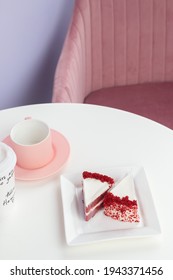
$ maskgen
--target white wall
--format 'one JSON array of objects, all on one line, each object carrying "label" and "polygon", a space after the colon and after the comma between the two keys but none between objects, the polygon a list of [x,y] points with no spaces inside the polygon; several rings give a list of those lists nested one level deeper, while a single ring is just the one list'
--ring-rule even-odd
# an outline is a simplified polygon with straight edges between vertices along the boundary
[{"label": "white wall", "polygon": [[34,103],[51,102],[53,78],[54,73],[57,62],[65,36],[71,16],[74,4],[74,0],[0,0],[0,109]]}]

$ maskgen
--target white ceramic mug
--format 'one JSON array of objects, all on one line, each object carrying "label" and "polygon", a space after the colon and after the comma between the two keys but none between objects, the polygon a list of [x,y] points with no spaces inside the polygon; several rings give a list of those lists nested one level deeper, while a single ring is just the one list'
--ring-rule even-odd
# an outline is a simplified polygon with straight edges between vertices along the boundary
[{"label": "white ceramic mug", "polygon": [[50,129],[46,123],[40,120],[32,119],[33,118],[28,118],[13,126],[10,135],[11,142],[11,146],[15,152],[17,157],[17,165],[25,169],[35,169],[40,168],[48,164],[52,159],[54,155],[54,150],[53,150],[51,133]]},{"label": "white ceramic mug", "polygon": [[14,207],[15,187],[15,174],[16,156],[14,152],[9,146],[5,144],[0,142],[0,218],[5,217],[11,212],[13,211]]}]

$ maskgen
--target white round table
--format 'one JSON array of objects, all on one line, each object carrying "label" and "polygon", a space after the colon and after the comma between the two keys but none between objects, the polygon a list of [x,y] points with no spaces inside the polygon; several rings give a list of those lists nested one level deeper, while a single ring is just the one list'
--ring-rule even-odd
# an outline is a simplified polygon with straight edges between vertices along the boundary
[{"label": "white round table", "polygon": [[[29,116],[46,121],[51,128],[62,133],[70,143],[70,157],[64,168],[55,175],[49,178],[33,181],[22,181],[16,180],[16,209],[12,216],[4,221],[0,221],[0,259],[115,259],[173,259],[173,244],[172,240],[173,232],[172,211],[173,185],[173,131],[157,123],[131,113],[100,106],[77,104],[39,104],[8,109],[0,111],[0,142],[9,134],[10,130],[15,123]],[[162,231],[162,235],[142,238],[122,238],[78,246],[68,246],[66,242],[59,175],[68,172],[75,172],[80,168],[87,169],[102,166],[111,166],[131,165],[139,165],[144,167],[147,177]]]}]

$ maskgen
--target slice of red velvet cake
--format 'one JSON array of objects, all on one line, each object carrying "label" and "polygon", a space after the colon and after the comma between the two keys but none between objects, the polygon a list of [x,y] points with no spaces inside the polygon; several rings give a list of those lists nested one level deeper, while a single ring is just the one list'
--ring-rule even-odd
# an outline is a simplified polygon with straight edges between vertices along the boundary
[{"label": "slice of red velvet cake", "polygon": [[114,179],[106,175],[103,175],[98,173],[94,173],[86,171],[84,171],[82,175],[83,175],[83,186],[84,206],[85,220],[87,221],[91,219],[98,211],[102,206],[103,208],[103,203],[104,197],[107,191],[112,187],[114,183]]},{"label": "slice of red velvet cake", "polygon": [[138,212],[138,205],[136,197],[134,184],[133,177],[129,175],[128,175],[118,183],[109,191],[107,193],[104,198],[104,212],[106,216],[109,216],[114,219],[117,220],[125,222],[139,222],[140,218]]}]

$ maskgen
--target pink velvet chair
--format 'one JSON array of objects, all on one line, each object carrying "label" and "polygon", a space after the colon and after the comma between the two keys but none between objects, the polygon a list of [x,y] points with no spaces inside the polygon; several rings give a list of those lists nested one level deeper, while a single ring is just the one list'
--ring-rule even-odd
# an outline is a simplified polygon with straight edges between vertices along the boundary
[{"label": "pink velvet chair", "polygon": [[72,19],[62,51],[55,73],[52,102],[62,102],[85,103],[103,105],[121,109],[135,113],[149,118],[167,126],[173,129],[173,0],[76,0]]}]

